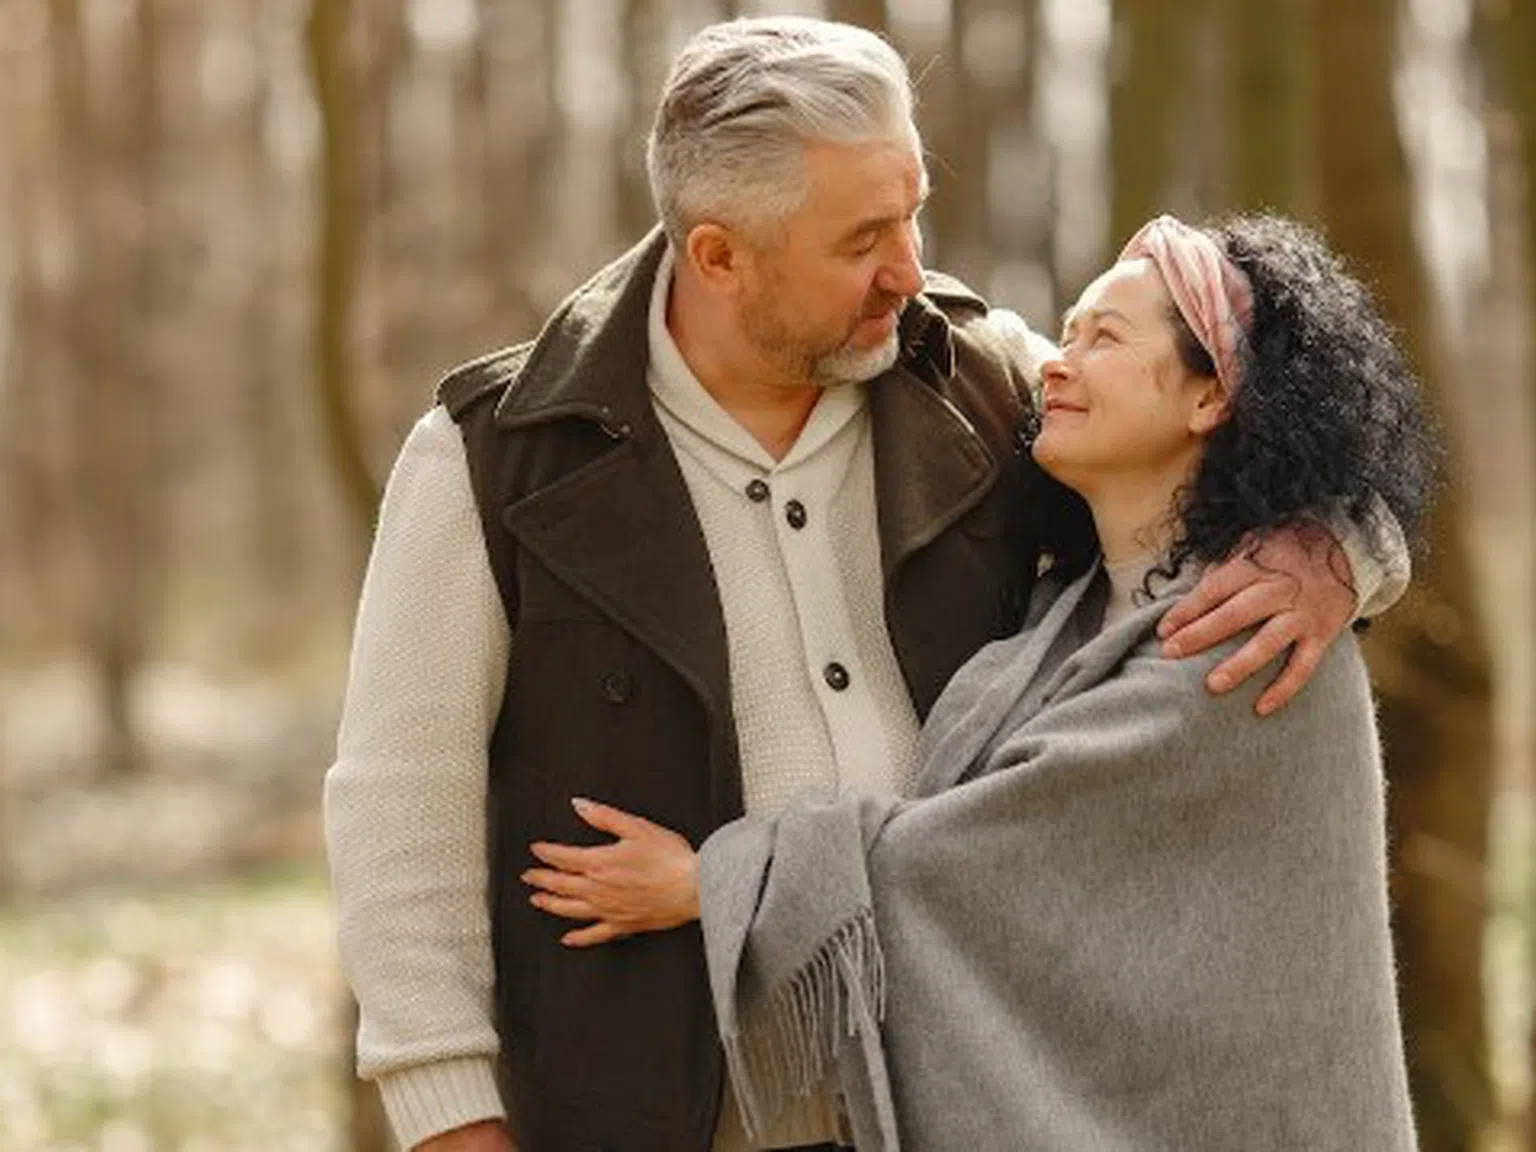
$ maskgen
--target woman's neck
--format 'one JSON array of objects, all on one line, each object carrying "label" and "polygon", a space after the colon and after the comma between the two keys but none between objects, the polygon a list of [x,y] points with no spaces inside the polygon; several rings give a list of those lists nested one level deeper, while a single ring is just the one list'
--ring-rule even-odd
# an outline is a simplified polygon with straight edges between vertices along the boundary
[{"label": "woman's neck", "polygon": [[1178,478],[1118,477],[1096,486],[1093,491],[1083,493],[1091,509],[1106,567],[1125,568],[1142,559],[1153,561],[1163,556],[1173,545],[1177,524],[1175,500],[1185,475],[1181,472]]},{"label": "woman's neck", "polygon": [[1171,549],[1176,529],[1175,502],[1180,484],[1171,480],[1142,478],[1123,477],[1095,487],[1094,492],[1084,494],[1092,510],[1111,590],[1102,625],[1107,628],[1131,613],[1138,602],[1137,595],[1151,572]]}]

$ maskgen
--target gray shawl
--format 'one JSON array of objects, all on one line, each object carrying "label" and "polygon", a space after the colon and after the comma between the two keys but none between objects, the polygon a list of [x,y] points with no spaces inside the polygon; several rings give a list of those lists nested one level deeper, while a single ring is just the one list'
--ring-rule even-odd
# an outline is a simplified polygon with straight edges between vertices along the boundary
[{"label": "gray shawl", "polygon": [[1251,712],[1259,684],[1220,698],[1204,691],[1202,677],[1235,645],[1183,662],[1159,659],[1153,628],[1177,587],[1098,634],[1106,583],[1097,569],[1067,587],[1043,588],[1023,633],[987,647],[957,674],[925,724],[919,799],[797,804],[776,819],[741,820],[717,832],[701,849],[702,922],[717,1016],[745,1117],[758,1132],[787,1097],[830,1077],[843,1095],[859,1152],[1194,1150],[1411,1150],[1414,1144],[1390,952],[1380,760],[1365,669],[1351,638],[1335,644],[1301,697],[1262,721]]}]

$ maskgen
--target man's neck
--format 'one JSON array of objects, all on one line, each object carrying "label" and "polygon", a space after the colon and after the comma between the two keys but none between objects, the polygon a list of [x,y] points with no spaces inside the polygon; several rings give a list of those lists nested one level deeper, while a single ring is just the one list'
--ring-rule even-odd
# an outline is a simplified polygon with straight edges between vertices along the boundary
[{"label": "man's neck", "polygon": [[808,382],[786,379],[743,341],[721,341],[719,332],[731,319],[709,315],[702,302],[691,297],[684,279],[675,275],[666,312],[666,324],[680,355],[705,391],[776,460],[782,460],[794,446],[823,392]]}]

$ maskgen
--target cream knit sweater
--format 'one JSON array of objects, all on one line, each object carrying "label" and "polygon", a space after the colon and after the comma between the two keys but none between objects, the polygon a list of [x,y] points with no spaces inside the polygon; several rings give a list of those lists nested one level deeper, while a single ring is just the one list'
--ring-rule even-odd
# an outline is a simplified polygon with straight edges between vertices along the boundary
[{"label": "cream knit sweater", "polygon": [[[483,844],[487,743],[498,713],[512,640],[492,576],[458,429],[444,410],[435,407],[411,430],[388,482],[359,608],[336,760],[326,777],[325,821],[343,964],[361,1006],[359,1074],[377,1080],[397,1136],[404,1148],[466,1123],[503,1115],[492,1066],[499,1046],[491,1015],[492,971]],[[776,463],[696,384],[666,332],[663,307],[670,274],[664,267],[653,304],[649,375],[658,414],[672,442],[704,530],[725,615],[747,810],[769,812],[800,790],[899,793],[911,782],[917,724],[885,631],[873,491],[873,453],[862,388],[825,394],[791,453]],[[1406,559],[1384,570],[1371,559],[1357,533],[1341,532],[1368,613],[1390,606],[1406,582]],[[829,1116],[813,1106],[782,1134],[792,1141],[826,1139]],[[742,1146],[728,1107],[716,1148]],[[745,486],[756,477],[768,484],[769,499],[752,501]],[[834,690],[826,672],[834,662],[846,673],[847,687]],[[791,500],[805,509],[803,528],[790,524]],[[993,313],[1021,335],[1028,330],[1011,314]]]}]

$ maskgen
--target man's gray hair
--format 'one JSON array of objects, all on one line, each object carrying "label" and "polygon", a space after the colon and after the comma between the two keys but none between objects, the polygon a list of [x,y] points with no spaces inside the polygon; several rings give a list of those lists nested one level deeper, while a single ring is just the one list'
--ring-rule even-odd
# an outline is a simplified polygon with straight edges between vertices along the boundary
[{"label": "man's gray hair", "polygon": [[648,142],[647,163],[652,194],[663,226],[679,251],[693,226],[711,220],[760,234],[795,211],[805,197],[804,148],[812,142],[855,144],[915,140],[909,72],[902,58],[887,42],[869,30],[808,17],[744,18],[704,28],[680,52],[664,88]]}]

